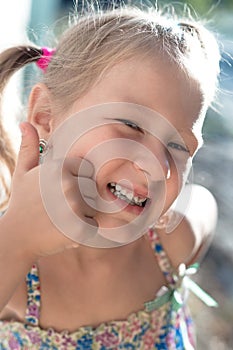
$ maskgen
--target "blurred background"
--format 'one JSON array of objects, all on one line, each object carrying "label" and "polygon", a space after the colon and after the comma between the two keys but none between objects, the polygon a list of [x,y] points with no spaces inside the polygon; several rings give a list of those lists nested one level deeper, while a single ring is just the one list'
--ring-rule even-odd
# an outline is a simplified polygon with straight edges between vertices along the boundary
[{"label": "blurred background", "polygon": [[[201,269],[195,279],[198,284],[218,301],[219,305],[218,309],[210,309],[192,295],[190,301],[197,327],[198,349],[213,350],[228,350],[233,349],[233,215],[233,75],[233,0],[193,0],[185,1],[189,10],[185,9],[183,1],[156,1],[159,8],[166,6],[171,10],[171,3],[179,13],[179,11],[190,11],[193,16],[205,20],[207,27],[216,33],[222,53],[221,70],[218,95],[212,109],[208,111],[203,133],[205,142],[204,146],[198,153],[194,162],[194,182],[203,185],[213,193],[218,203],[219,209],[219,219],[214,239],[210,249],[202,263]],[[40,46],[53,46],[55,42],[53,32],[60,32],[68,21],[69,13],[74,11],[74,0],[36,0],[6,1],[0,0],[0,49],[2,50],[12,45],[16,45],[28,42],[28,38]],[[10,131],[17,147],[20,138],[17,125],[22,118],[24,107],[21,101],[25,100],[31,85],[38,79],[40,72],[33,67],[29,67],[13,78],[7,89],[4,110],[6,128]],[[99,0],[99,4],[103,7],[109,6],[109,0]],[[141,0],[141,5],[154,4],[153,0],[147,1]],[[128,1],[128,3],[137,4],[137,1]],[[113,0],[116,5],[121,1]],[[80,1],[81,6],[86,2]]]}]

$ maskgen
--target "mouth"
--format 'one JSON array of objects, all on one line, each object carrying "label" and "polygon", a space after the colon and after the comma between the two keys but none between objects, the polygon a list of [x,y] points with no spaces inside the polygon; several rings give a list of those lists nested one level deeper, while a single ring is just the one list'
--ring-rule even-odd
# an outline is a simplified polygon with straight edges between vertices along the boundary
[{"label": "mouth", "polygon": [[149,198],[140,196],[134,194],[134,191],[127,189],[124,187],[123,187],[116,183],[112,182],[110,183],[108,183],[107,187],[113,195],[129,204],[129,205],[134,206],[142,207],[143,209],[149,200]]}]

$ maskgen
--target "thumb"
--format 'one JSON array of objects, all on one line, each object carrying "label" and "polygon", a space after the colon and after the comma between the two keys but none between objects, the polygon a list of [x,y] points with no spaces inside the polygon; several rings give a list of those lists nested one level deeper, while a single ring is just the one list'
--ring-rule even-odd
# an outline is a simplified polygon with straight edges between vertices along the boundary
[{"label": "thumb", "polygon": [[21,172],[25,173],[33,168],[38,165],[39,159],[39,137],[37,131],[33,125],[28,122],[24,122],[20,124],[20,128],[22,135],[21,145],[20,147],[16,168],[16,172]]}]

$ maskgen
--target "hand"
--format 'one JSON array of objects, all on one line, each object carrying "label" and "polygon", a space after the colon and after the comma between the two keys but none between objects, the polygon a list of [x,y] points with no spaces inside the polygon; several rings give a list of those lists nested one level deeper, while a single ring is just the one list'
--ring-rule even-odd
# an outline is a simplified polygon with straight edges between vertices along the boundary
[{"label": "hand", "polygon": [[[69,248],[78,247],[77,243],[68,238],[62,233],[58,229],[51,220],[46,211],[42,201],[39,177],[40,166],[38,166],[39,156],[39,139],[36,129],[29,123],[21,123],[22,137],[22,141],[17,164],[12,183],[12,192],[8,209],[2,218],[6,232],[6,238],[8,237],[15,249],[21,249],[24,253],[37,259],[43,256],[54,254]],[[77,176],[86,184],[84,191],[88,189],[87,195],[90,200],[94,200],[93,196],[95,185],[91,177],[93,173],[93,166],[88,162],[80,158],[78,159],[69,159],[64,162],[62,182],[63,192],[67,201],[74,212],[81,219],[77,228],[82,235],[85,228],[85,222],[87,222],[97,229],[97,223],[93,218],[96,212],[83,199],[78,187]],[[55,161],[49,165],[48,171],[54,172],[58,172],[62,163]],[[54,199],[54,205],[59,211],[59,206],[56,202],[56,193]],[[82,161],[82,166],[79,173],[79,168]]]}]

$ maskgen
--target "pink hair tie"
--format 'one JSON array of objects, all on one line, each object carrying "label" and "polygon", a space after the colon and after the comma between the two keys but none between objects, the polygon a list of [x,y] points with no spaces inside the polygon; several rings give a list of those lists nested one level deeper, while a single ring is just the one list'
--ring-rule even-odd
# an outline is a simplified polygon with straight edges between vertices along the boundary
[{"label": "pink hair tie", "polygon": [[46,72],[48,66],[54,53],[55,53],[56,49],[51,49],[46,47],[42,47],[44,48],[41,48],[42,52],[42,56],[36,61],[36,65],[44,72]]}]

